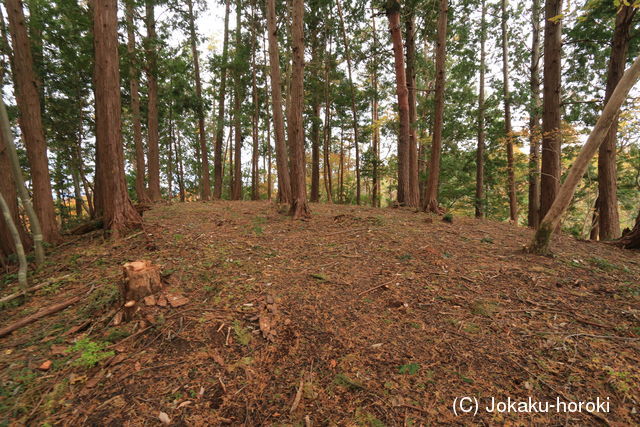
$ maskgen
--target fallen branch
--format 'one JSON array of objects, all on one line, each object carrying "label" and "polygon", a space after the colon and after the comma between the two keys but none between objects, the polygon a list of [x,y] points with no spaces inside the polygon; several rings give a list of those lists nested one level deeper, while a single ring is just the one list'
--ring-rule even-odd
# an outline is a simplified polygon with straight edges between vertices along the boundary
[{"label": "fallen branch", "polygon": [[291,414],[293,414],[299,405],[299,404],[301,400],[303,391],[304,381],[305,380],[301,379],[300,382],[299,386],[292,405],[289,412]]},{"label": "fallen branch", "polygon": [[4,328],[0,329],[0,338],[9,334],[16,330],[21,328],[42,318],[62,310],[79,301],[83,297],[79,296],[75,296],[75,297],[54,305],[44,308],[29,316],[25,317],[14,323]]},{"label": "fallen branch", "polygon": [[395,279],[373,287],[358,293],[358,295],[362,295],[364,294],[375,290],[389,285],[389,284],[393,283]]},{"label": "fallen branch", "polygon": [[57,282],[69,276],[70,275],[66,275],[61,277],[54,280],[50,280],[31,287],[25,290],[20,291],[2,298],[0,298],[0,304],[7,302],[26,294],[30,293]]}]

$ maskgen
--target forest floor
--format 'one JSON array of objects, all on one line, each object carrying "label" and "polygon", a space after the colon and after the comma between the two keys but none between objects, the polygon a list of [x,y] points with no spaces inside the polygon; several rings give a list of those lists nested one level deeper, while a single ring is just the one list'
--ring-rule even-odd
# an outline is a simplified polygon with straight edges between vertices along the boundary
[{"label": "forest floor", "polygon": [[[105,241],[100,232],[68,238],[66,245],[51,250],[46,266],[31,277],[32,284],[48,280],[52,283],[27,298],[7,303],[0,313],[3,326],[56,302],[81,294],[82,301],[0,339],[0,425],[160,425],[162,421],[175,425],[419,425],[463,423],[522,425],[552,423],[558,425],[639,425],[640,417],[640,253],[560,235],[553,240],[554,258],[523,253],[532,231],[511,224],[456,217],[451,224],[438,217],[406,210],[312,204],[312,219],[294,222],[268,202],[196,202],[159,205],[145,213],[145,229],[117,242]],[[116,301],[124,262],[146,259],[161,266],[168,292],[189,299],[182,307],[145,306],[138,319],[115,327],[109,324],[121,302]],[[540,402],[609,400],[610,412],[591,413],[491,413],[484,410],[490,399],[524,399],[530,396]],[[453,414],[453,399],[464,396],[478,397],[481,408],[476,416]],[[1,297],[17,288],[8,277]]]}]

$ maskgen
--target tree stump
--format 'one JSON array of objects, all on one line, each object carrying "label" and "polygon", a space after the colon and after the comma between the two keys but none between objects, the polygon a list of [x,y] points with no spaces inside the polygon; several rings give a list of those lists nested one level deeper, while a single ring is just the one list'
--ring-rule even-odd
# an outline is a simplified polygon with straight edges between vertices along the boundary
[{"label": "tree stump", "polygon": [[124,302],[124,316],[125,320],[130,320],[139,308],[139,303],[146,297],[161,291],[163,286],[160,277],[160,268],[147,261],[134,261],[136,262],[127,263],[123,265],[124,280],[122,281],[121,292]]}]

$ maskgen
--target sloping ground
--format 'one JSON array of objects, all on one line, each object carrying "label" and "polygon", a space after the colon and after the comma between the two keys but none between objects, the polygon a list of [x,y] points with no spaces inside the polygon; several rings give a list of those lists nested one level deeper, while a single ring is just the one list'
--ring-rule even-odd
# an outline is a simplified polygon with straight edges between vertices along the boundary
[{"label": "sloping ground", "polygon": [[[312,205],[313,219],[294,223],[267,202],[210,202],[159,206],[146,213],[145,231],[115,243],[103,241],[99,234],[88,235],[55,251],[33,282],[58,279],[19,306],[0,311],[0,322],[6,324],[51,303],[91,291],[80,303],[0,339],[0,423],[88,425],[159,425],[160,414],[173,425],[405,425],[467,423],[490,424],[640,424],[640,253],[560,236],[554,240],[555,258],[533,256],[521,252],[532,232],[507,224],[457,217],[451,224],[434,217],[405,210]],[[123,262],[146,259],[162,266],[170,292],[189,297],[189,303],[177,308],[148,306],[138,320],[116,327],[110,326]],[[483,409],[495,399],[526,399],[530,396],[540,402],[609,400],[609,413],[541,413],[490,413]],[[476,396],[481,406],[476,416],[453,414],[455,397]],[[48,371],[37,370],[46,359],[54,363]]]}]

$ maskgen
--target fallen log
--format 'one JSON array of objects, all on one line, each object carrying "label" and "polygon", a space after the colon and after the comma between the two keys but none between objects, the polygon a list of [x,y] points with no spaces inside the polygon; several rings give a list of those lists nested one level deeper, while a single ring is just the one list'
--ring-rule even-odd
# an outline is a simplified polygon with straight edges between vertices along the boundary
[{"label": "fallen log", "polygon": [[60,311],[81,300],[81,296],[76,296],[64,301],[44,308],[33,314],[23,318],[12,324],[0,329],[0,338],[4,337],[12,332],[38,320],[49,315]]},{"label": "fallen log", "polygon": [[69,230],[67,234],[76,235],[80,235],[88,233],[95,230],[101,229],[105,226],[102,218],[98,218],[84,222]]},{"label": "fallen log", "polygon": [[57,282],[69,276],[70,275],[66,275],[61,277],[54,280],[50,280],[31,287],[25,290],[22,290],[13,294],[0,298],[0,304],[10,301],[20,296],[25,295]]}]

